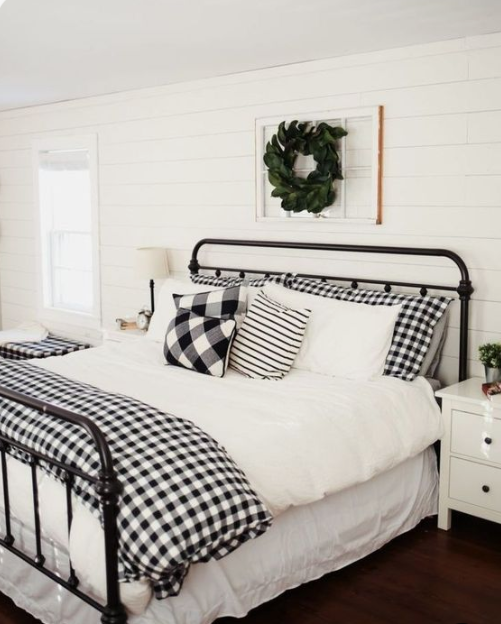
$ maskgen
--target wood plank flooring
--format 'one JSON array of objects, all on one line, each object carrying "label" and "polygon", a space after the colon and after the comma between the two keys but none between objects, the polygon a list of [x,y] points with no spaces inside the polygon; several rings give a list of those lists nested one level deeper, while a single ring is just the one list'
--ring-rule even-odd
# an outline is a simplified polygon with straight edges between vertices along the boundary
[{"label": "wood plank flooring", "polygon": [[[454,513],[452,530],[448,533],[437,530],[435,519],[424,520],[415,530],[398,538],[373,555],[345,569],[293,590],[258,608],[242,619],[223,618],[217,624],[496,624],[501,621],[501,525]],[[9,599],[0,595],[0,624],[40,624],[36,620],[16,608]]]}]

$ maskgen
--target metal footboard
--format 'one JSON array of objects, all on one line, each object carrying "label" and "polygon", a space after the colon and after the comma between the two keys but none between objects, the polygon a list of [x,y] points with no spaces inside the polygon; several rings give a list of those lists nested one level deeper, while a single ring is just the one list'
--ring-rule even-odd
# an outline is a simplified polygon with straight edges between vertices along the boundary
[{"label": "metal footboard", "polygon": [[[114,469],[111,452],[103,433],[92,420],[64,409],[0,386],[0,396],[33,409],[39,412],[78,426],[84,429],[91,439],[99,456],[100,469],[97,475],[91,475],[19,443],[0,433],[0,463],[2,472],[3,498],[5,517],[5,535],[0,536],[0,545],[20,558],[100,612],[102,624],[127,624],[127,614],[120,600],[118,576],[118,538],[117,519],[120,495],[123,489]],[[70,573],[68,579],[64,579],[46,567],[42,546],[37,472],[40,462],[56,467],[63,472],[66,491],[66,504],[68,535],[71,528],[73,514],[71,495],[73,482],[75,475],[93,485],[101,503],[105,546],[106,582],[106,604],[102,605],[79,588],[79,581],[70,560],[69,565]],[[11,448],[19,450],[28,456],[30,466],[34,515],[35,541],[35,556],[30,556],[16,547],[16,539],[12,532],[12,526],[7,455]]]}]

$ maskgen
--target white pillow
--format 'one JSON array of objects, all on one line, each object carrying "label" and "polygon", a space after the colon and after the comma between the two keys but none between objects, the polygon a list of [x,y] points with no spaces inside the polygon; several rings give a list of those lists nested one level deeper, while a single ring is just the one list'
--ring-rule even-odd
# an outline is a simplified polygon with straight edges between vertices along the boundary
[{"label": "white pillow", "polygon": [[159,342],[164,342],[167,329],[170,322],[176,315],[176,308],[172,294],[191,294],[201,292],[206,292],[216,290],[220,290],[221,286],[212,286],[196,284],[172,278],[167,278],[156,295],[155,304],[155,311],[151,319],[146,336],[148,339]]},{"label": "white pillow", "polygon": [[292,367],[326,375],[361,380],[368,380],[382,375],[386,359],[391,343],[394,327],[402,305],[386,306],[374,306],[366,304],[335,300],[290,290],[278,285],[271,284],[264,287],[265,294],[284,305],[297,308],[302,307],[312,310],[301,347]]}]

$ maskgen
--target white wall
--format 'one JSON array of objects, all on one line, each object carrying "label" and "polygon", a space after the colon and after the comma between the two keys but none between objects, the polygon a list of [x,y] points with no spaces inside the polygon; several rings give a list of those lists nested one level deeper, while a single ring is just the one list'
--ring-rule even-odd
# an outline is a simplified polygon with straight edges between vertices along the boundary
[{"label": "white wall", "polygon": [[[135,282],[132,270],[133,248],[140,245],[161,245],[170,249],[170,263],[176,271],[185,271],[191,246],[202,236],[244,237],[444,247],[460,252],[470,269],[475,288],[470,327],[471,358],[476,358],[476,347],[487,339],[501,340],[501,33],[421,46],[294,65],[159,88],[147,89],[8,112],[0,114],[1,305],[4,328],[33,317],[36,309],[36,273],[34,205],[30,148],[34,137],[95,133],[99,134],[100,216],[103,322],[111,325],[116,316],[133,313],[148,299],[145,285]],[[385,105],[383,225],[373,226],[298,224],[257,224],[254,219],[254,122],[257,117],[366,105]],[[434,259],[395,260],[376,257],[366,266],[343,255],[336,266],[323,254],[303,256],[291,253],[280,265],[276,257],[269,257],[269,267],[316,270],[425,279],[441,283],[457,278],[455,270]],[[455,306],[443,363],[443,377],[451,380],[456,373],[458,313]],[[249,265],[257,260],[250,255],[238,259],[232,255],[233,264]],[[481,375],[479,362],[471,361],[471,372]],[[212,261],[224,262],[221,254],[212,254]]]}]

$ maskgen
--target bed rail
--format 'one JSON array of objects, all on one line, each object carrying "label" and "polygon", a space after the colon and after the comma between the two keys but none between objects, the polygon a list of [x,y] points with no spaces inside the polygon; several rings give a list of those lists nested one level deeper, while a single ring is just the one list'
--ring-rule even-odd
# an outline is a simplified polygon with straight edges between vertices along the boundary
[{"label": "bed rail", "polygon": [[[119,498],[123,488],[114,470],[111,452],[104,435],[96,424],[90,419],[62,408],[11,390],[0,385],[0,397],[20,404],[63,421],[79,426],[89,435],[98,454],[100,462],[100,471],[95,475],[87,474],[79,469],[56,460],[45,454],[30,448],[0,433],[0,462],[2,473],[3,497],[5,520],[5,535],[0,537],[0,545],[23,560],[96,609],[101,612],[101,624],[126,624],[127,618],[126,612],[120,601],[118,574],[118,541],[117,518],[119,507]],[[71,492],[74,477],[78,476],[94,486],[102,507],[102,514],[105,548],[106,576],[106,604],[102,605],[78,588],[79,580],[69,559],[69,579],[63,579],[45,566],[45,558],[42,547],[41,524],[37,478],[37,468],[41,462],[56,467],[63,471],[66,490],[66,504],[68,531],[69,536],[73,516]],[[36,555],[32,557],[16,547],[12,530],[7,455],[11,448],[16,449],[28,455],[32,478],[32,494],[33,500]]]},{"label": "bed rail", "polygon": [[261,240],[216,239],[207,238],[197,242],[193,249],[191,259],[188,267],[191,274],[195,274],[202,270],[214,270],[217,276],[224,272],[237,273],[244,278],[246,274],[265,275],[275,275],[283,272],[258,269],[239,268],[203,265],[199,263],[198,256],[201,248],[205,246],[224,246],[301,250],[380,254],[429,257],[443,257],[452,261],[458,268],[460,275],[460,281],[452,285],[442,285],[389,280],[381,280],[372,278],[337,276],[317,274],[297,273],[302,277],[324,280],[347,282],[354,288],[358,288],[360,283],[384,286],[385,292],[390,292],[393,286],[414,289],[418,289],[421,295],[425,296],[429,290],[437,290],[455,292],[459,295],[460,305],[459,366],[458,374],[459,382],[467,378],[468,349],[468,335],[469,303],[473,290],[467,267],[462,258],[456,253],[447,249],[387,246],[302,242],[292,242]]}]

